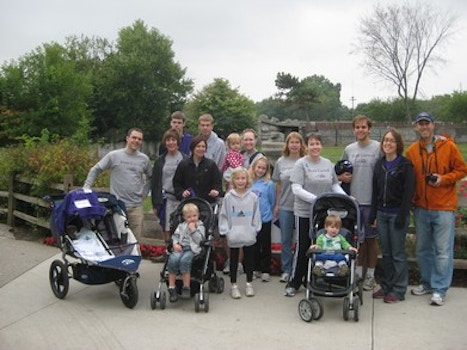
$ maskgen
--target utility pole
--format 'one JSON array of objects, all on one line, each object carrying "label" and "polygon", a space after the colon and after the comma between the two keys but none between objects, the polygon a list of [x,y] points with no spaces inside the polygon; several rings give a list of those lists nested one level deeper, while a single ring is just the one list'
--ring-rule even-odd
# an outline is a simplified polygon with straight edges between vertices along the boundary
[{"label": "utility pole", "polygon": [[352,104],[352,119],[354,116],[354,104],[356,100],[356,99],[353,95],[350,99]]}]

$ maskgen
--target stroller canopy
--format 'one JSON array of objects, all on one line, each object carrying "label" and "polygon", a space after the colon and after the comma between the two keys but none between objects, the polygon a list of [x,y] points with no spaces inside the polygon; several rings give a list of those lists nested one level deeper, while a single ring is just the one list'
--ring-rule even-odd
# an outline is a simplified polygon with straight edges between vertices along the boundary
[{"label": "stroller canopy", "polygon": [[102,218],[106,210],[106,207],[100,203],[97,193],[90,190],[78,189],[69,192],[59,204],[54,207],[53,211],[53,223],[57,234],[60,235],[64,234],[66,226],[70,219],[77,216],[83,219],[98,219]]}]

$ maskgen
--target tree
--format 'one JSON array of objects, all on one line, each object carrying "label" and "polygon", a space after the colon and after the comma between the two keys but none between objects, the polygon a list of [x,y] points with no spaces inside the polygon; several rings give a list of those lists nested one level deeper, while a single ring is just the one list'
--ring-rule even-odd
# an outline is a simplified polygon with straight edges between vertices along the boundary
[{"label": "tree", "polygon": [[367,16],[363,16],[360,21],[359,36],[355,52],[363,55],[363,65],[367,72],[383,79],[396,87],[398,96],[405,102],[407,122],[411,120],[411,115],[425,70],[444,62],[439,54],[443,45],[447,44],[454,31],[456,17],[432,8],[429,3],[421,2],[413,3],[405,2],[401,4],[396,4],[384,6],[379,4],[375,5],[373,13]]},{"label": "tree", "polygon": [[257,124],[255,117],[256,111],[254,102],[245,96],[240,94],[238,90],[231,87],[229,81],[221,78],[216,78],[212,83],[207,85],[199,92],[195,94],[193,98],[186,107],[186,111],[189,116],[189,124],[193,130],[196,128],[198,117],[203,114],[208,113],[212,115],[215,121],[215,131],[224,139],[230,132],[240,132],[246,128],[256,128]]},{"label": "tree", "polygon": [[185,102],[187,94],[192,91],[193,82],[185,77],[185,70],[175,61],[172,46],[172,41],[162,34],[156,28],[148,29],[142,21],[138,20],[130,27],[126,27],[120,30],[116,48],[106,59],[96,79],[96,92],[93,103],[96,115],[96,126],[99,132],[114,141],[116,135],[123,135],[128,128],[137,127],[143,129],[146,139],[158,140],[167,127],[166,118],[173,110],[181,108]]},{"label": "tree", "polygon": [[341,85],[332,83],[323,76],[314,75],[300,79],[288,73],[278,73],[276,79],[275,84],[279,91],[277,96],[284,101],[290,115],[294,115],[298,119],[304,119],[303,114],[308,121],[312,118],[315,120],[331,120],[340,119],[342,112],[342,106],[340,100],[340,95]]},{"label": "tree", "polygon": [[23,135],[40,136],[43,129],[48,129],[50,133],[68,137],[74,136],[78,133],[87,136],[89,129],[90,112],[87,108],[87,100],[92,92],[91,78],[90,71],[84,72],[79,69],[76,61],[71,59],[64,47],[56,43],[44,45],[15,61],[3,66],[0,76],[2,83],[1,103],[4,107],[1,116],[1,122],[7,129],[6,138],[12,140]]}]

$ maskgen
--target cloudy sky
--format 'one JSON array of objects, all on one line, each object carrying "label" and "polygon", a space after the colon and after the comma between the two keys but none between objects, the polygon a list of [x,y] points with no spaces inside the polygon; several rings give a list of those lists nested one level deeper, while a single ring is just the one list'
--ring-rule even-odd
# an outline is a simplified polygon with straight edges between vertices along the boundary
[{"label": "cloudy sky", "polygon": [[[172,40],[176,60],[187,69],[187,76],[195,81],[195,89],[199,90],[217,78],[225,78],[243,94],[258,102],[277,92],[274,82],[277,72],[286,72],[301,78],[313,75],[323,75],[333,83],[342,83],[341,102],[350,107],[353,96],[355,103],[367,102],[374,98],[387,98],[395,95],[395,89],[383,82],[367,76],[360,67],[361,57],[350,54],[357,37],[358,22],[362,15],[371,13],[376,0],[143,0],[85,0],[77,1],[55,0],[0,0],[2,16],[0,23],[0,64],[19,58],[44,43],[56,42],[64,43],[67,36],[74,35],[99,36],[115,42],[121,28],[130,26],[139,18],[150,28],[156,28]],[[450,11],[458,16],[458,31],[452,42],[442,51],[446,64],[435,72],[426,72],[422,84],[420,97],[428,98],[432,96],[467,89],[467,83],[467,0],[424,0],[432,2],[435,7],[443,11]]]}]

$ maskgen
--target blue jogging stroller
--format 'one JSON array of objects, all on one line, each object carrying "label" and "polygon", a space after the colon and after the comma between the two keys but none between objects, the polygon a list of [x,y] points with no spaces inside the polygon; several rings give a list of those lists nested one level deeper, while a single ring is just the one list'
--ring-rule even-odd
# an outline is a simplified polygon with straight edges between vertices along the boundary
[{"label": "blue jogging stroller", "polygon": [[116,199],[114,195],[104,192],[98,192],[82,189],[76,189],[65,195],[48,197],[52,206],[51,229],[56,243],[62,252],[62,260],[53,260],[49,270],[49,280],[53,293],[57,298],[62,299],[67,295],[69,288],[69,279],[72,278],[80,282],[90,285],[104,284],[114,282],[119,286],[121,300],[126,307],[132,308],[137,304],[138,298],[137,279],[138,275],[137,270],[141,261],[141,256],[138,243],[128,224],[124,204]]},{"label": "blue jogging stroller", "polygon": [[[359,321],[359,305],[362,305],[362,282],[356,280],[355,271],[356,261],[356,252],[348,250],[335,250],[331,251],[316,249],[309,249],[307,253],[308,259],[306,297],[299,302],[298,309],[300,317],[307,322],[320,319],[324,312],[323,303],[315,296],[343,298],[343,317],[347,322],[351,311],[355,321]],[[317,197],[311,207],[310,220],[310,241],[315,242],[319,234],[324,233],[324,221],[327,216],[333,214],[339,216],[343,222],[339,233],[344,236],[351,246],[358,248],[360,234],[360,217],[359,206],[356,200],[346,195],[335,193],[326,193]],[[319,254],[325,254],[329,255],[338,254],[345,256],[349,272],[342,276],[337,265],[326,270],[318,276],[312,271]]]}]

